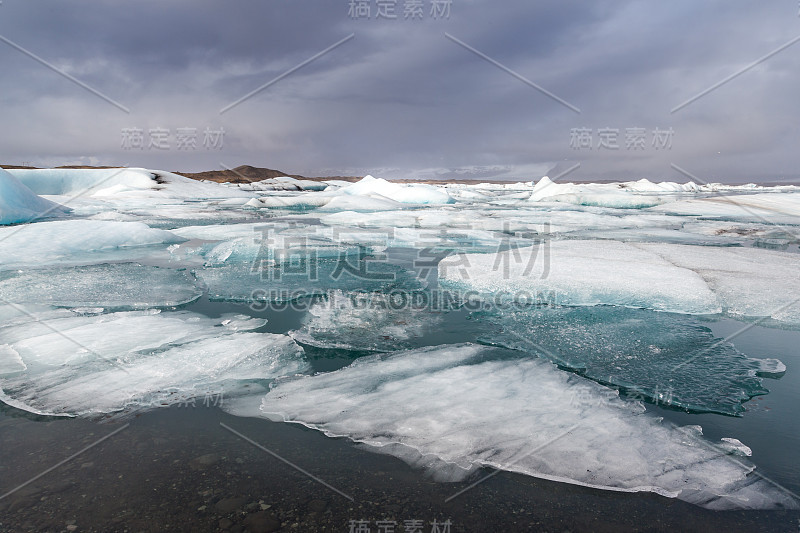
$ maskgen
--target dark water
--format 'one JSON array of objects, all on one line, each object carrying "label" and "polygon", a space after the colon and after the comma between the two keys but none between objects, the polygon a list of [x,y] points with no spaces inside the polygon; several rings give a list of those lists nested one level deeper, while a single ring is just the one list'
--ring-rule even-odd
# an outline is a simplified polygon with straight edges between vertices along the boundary
[{"label": "dark water", "polygon": [[[364,451],[341,439],[331,439],[296,425],[229,416],[215,407],[197,406],[161,409],[124,420],[98,422],[83,420],[32,420],[7,410],[0,417],[0,490],[9,491],[115,431],[119,432],[0,501],[0,530],[5,531],[274,531],[350,531],[350,520],[365,520],[375,532],[379,520],[397,521],[398,527],[406,520],[423,520],[425,533],[433,530],[433,523],[451,522],[452,531],[797,531],[800,512],[713,512],[651,494],[628,494],[596,490],[500,472],[452,500],[447,499],[471,483],[435,483],[397,459]],[[477,480],[492,472],[485,470],[476,474]]]}]

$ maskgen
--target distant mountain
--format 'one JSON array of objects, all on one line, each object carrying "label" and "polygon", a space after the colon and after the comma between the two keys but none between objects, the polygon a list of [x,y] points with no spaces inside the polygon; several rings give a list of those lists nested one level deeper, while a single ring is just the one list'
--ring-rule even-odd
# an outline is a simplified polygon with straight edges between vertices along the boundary
[{"label": "distant mountain", "polygon": [[299,175],[290,174],[277,170],[272,169],[255,167],[248,165],[241,165],[233,169],[227,170],[214,170],[195,173],[174,172],[183,176],[199,180],[205,180],[217,182],[242,183],[254,182],[286,176],[303,180],[322,181],[336,179],[347,181],[358,181],[360,177],[307,177]]},{"label": "distant mountain", "polygon": [[[305,177],[300,175],[290,174],[278,170],[256,167],[249,165],[241,165],[231,170],[212,170],[195,173],[179,172],[173,173],[197,180],[206,180],[221,183],[246,183],[286,176],[298,179],[317,181],[338,180],[356,182],[362,177],[342,176],[320,177]],[[74,169],[102,169],[119,167],[97,166],[60,166],[53,168]],[[41,167],[10,165],[4,165],[0,164],[0,168],[11,169],[36,169]]]}]

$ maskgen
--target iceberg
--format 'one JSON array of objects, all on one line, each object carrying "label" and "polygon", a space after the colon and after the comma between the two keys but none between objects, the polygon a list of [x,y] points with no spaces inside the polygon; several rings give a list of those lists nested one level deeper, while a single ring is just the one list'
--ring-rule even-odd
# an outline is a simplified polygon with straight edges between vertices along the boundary
[{"label": "iceberg", "polygon": [[396,184],[383,179],[368,175],[359,181],[339,189],[335,194],[340,194],[360,196],[368,196],[378,195],[400,203],[417,204],[446,204],[455,203],[445,189],[427,184]]},{"label": "iceberg", "polygon": [[106,199],[139,197],[144,198],[175,198],[214,199],[249,196],[247,192],[229,188],[213,182],[202,182],[173,173],[141,168],[110,168],[106,169],[11,169],[10,173],[35,193],[41,195],[78,195]]},{"label": "iceberg", "polygon": [[632,188],[624,187],[618,184],[591,184],[555,183],[546,176],[537,182],[528,200],[530,202],[561,202],[579,205],[629,209],[639,209],[657,206],[667,201],[660,197],[641,193],[645,192],[649,193],[662,189],[646,187],[640,183],[640,187]]},{"label": "iceberg", "polygon": [[6,170],[0,168],[0,225],[6,225],[27,222],[40,218],[52,217],[64,214],[69,211],[67,208],[38,196]]},{"label": "iceberg", "polygon": [[754,467],[728,455],[728,451],[703,440],[693,431],[674,427],[643,411],[639,403],[622,401],[615,393],[593,382],[557,369],[553,364],[538,358],[520,358],[517,352],[466,344],[449,345],[363,358],[338,371],[278,381],[262,401],[261,411],[270,418],[302,424],[331,436],[343,436],[434,469],[451,480],[462,479],[480,465],[584,486],[627,492],[646,491],[677,498],[712,509],[749,509],[798,508],[794,499],[751,473]]}]

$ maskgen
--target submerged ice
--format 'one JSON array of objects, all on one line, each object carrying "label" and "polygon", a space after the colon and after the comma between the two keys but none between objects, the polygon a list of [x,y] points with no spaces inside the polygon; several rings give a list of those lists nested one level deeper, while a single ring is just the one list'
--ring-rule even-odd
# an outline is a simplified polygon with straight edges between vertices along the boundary
[{"label": "submerged ice", "polygon": [[733,345],[714,336],[709,329],[690,317],[633,309],[599,306],[600,307],[550,308],[534,307],[479,313],[478,318],[500,326],[499,332],[483,339],[488,342],[540,356],[564,368],[569,369],[598,382],[621,388],[629,394],[659,405],[701,412],[713,412],[729,415],[741,415],[745,410],[742,404],[754,396],[768,393],[758,375],[773,375],[773,370],[783,366],[779,361],[751,359],[735,349]]}]

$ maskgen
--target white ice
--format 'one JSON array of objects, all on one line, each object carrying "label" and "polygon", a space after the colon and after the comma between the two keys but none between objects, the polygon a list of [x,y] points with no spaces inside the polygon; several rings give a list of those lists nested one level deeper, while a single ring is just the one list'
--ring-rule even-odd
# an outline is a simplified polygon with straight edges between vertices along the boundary
[{"label": "white ice", "polygon": [[105,252],[128,248],[162,244],[180,243],[185,240],[167,231],[153,228],[139,222],[126,222],[87,220],[66,220],[60,221],[39,222],[22,226],[0,228],[0,269],[29,265],[36,266],[51,263],[71,263],[80,262],[80,255],[92,252]]},{"label": "white ice", "polygon": [[400,203],[417,204],[443,204],[454,203],[452,199],[445,189],[427,184],[398,184],[368,175],[358,182],[344,187],[336,192],[340,194],[370,197],[376,195],[384,197]]},{"label": "white ice", "polygon": [[800,324],[800,285],[796,282],[800,271],[800,254],[773,251],[756,248],[724,248],[658,244],[638,244],[639,248],[663,258],[678,267],[695,272],[702,277],[717,297],[726,313],[735,317],[768,318],[796,326]]},{"label": "white ice", "polygon": [[36,218],[44,218],[57,216],[66,213],[67,209],[60,205],[38,196],[10,173],[0,167],[0,225],[4,225],[27,222]]},{"label": "white ice", "polygon": [[429,313],[424,313],[402,302],[392,302],[390,296],[378,293],[345,293],[341,291],[333,291],[323,299],[309,308],[308,314],[302,327],[289,333],[293,338],[301,343],[317,347],[359,350],[391,351],[406,347],[408,342],[423,335],[428,331],[435,330],[441,320],[439,316]]},{"label": "white ice", "polygon": [[[265,380],[309,370],[301,349],[286,335],[247,332],[262,325],[262,320],[247,321],[235,316],[212,319],[190,312],[159,313],[151,311],[87,315],[69,311],[43,312],[16,306],[17,316],[10,325],[0,326],[0,335],[9,344],[0,350],[0,387],[2,400],[10,405],[35,413],[61,415],[92,415],[172,404],[210,395],[233,394],[242,388],[242,380]],[[19,368],[20,360],[27,369]]]},{"label": "white ice", "polygon": [[557,303],[563,305],[592,305],[605,304],[695,314],[712,314],[722,311],[718,300],[701,276],[694,271],[676,266],[653,251],[618,241],[570,240],[566,241],[550,241],[533,247],[513,249],[498,253],[460,254],[445,258],[439,265],[439,281],[445,286],[459,290],[475,291],[495,299],[525,300],[536,294],[552,293]]},{"label": "white ice", "polygon": [[49,268],[0,273],[0,300],[16,303],[45,303],[58,306],[77,307],[98,307],[118,309],[140,309],[154,307],[165,307],[182,305],[194,301],[202,295],[202,291],[189,272],[130,263],[113,263],[89,266]]},{"label": "white ice", "polygon": [[450,345],[360,359],[339,371],[279,381],[263,400],[261,411],[272,418],[299,423],[333,436],[343,436],[435,468],[454,479],[473,470],[476,464],[543,478],[620,491],[649,491],[715,509],[796,507],[796,503],[784,493],[750,473],[754,467],[728,457],[728,450],[717,448],[691,431],[671,426],[643,411],[639,403],[624,402],[598,384],[559,370],[549,362],[534,358],[520,359],[511,352],[472,345]]}]

